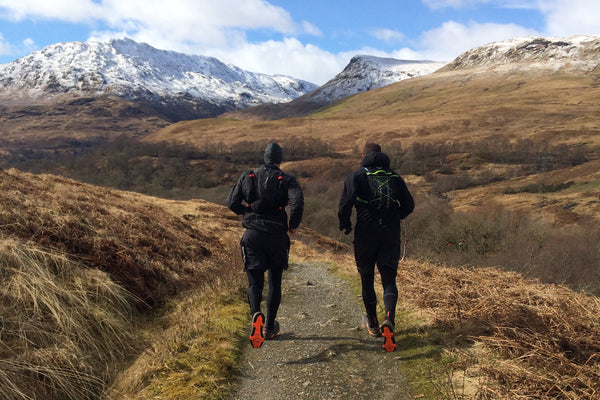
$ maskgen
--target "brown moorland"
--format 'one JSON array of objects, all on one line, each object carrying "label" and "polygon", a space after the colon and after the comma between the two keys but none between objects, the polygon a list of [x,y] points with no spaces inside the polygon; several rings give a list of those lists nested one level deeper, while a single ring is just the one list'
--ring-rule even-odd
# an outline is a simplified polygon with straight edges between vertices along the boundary
[{"label": "brown moorland", "polygon": [[[537,70],[516,64],[507,70],[476,69],[444,71],[403,81],[389,86],[350,97],[305,117],[270,121],[245,119],[221,118],[180,122],[157,131],[144,139],[153,142],[175,142],[198,147],[217,144],[224,149],[235,148],[236,144],[263,144],[272,139],[282,142],[305,141],[317,138],[327,144],[335,155],[335,160],[324,158],[303,162],[300,167],[310,171],[327,169],[332,163],[356,163],[360,148],[367,140],[382,143],[385,150],[404,154],[415,146],[446,147],[448,151],[438,156],[432,171],[439,178],[441,166],[448,167],[455,177],[458,173],[473,176],[493,175],[498,178],[481,184],[455,189],[451,186],[443,190],[457,209],[478,204],[478,199],[489,198],[499,199],[506,206],[541,214],[558,223],[568,223],[578,218],[597,218],[599,196],[596,161],[600,150],[600,92],[598,72],[584,73],[566,68],[557,71]],[[473,144],[478,151],[501,152],[500,145],[530,153],[528,163],[536,168],[525,168],[522,161],[502,161],[500,154],[497,161],[484,160],[460,145]],[[542,205],[537,190],[510,192],[533,183],[565,183],[574,182],[567,192],[557,192]],[[545,150],[554,147],[557,153],[578,152],[581,158],[550,172],[551,168],[545,166]],[[423,175],[415,176],[405,173],[407,179],[426,191],[431,189],[430,182],[423,180]]]},{"label": "brown moorland", "polygon": [[[0,395],[7,398],[43,397],[49,399],[137,397],[217,398],[227,390],[247,321],[237,245],[240,233],[239,220],[223,207],[202,200],[173,201],[102,188],[55,176],[27,174],[12,170],[0,172],[0,207],[3,323],[0,371]],[[408,250],[418,245],[435,250],[447,260],[470,245],[469,257],[483,255],[501,241],[496,236],[499,221],[503,231],[517,231],[522,221],[540,216],[547,222],[566,229],[590,221],[587,229],[569,238],[572,249],[563,252],[564,236],[551,237],[542,253],[537,252],[540,233],[530,229],[518,233],[529,240],[526,248],[507,240],[503,251],[521,264],[517,269],[527,272],[537,260],[540,276],[550,272],[543,267],[559,259],[555,273],[568,273],[583,256],[596,261],[600,193],[599,168],[598,72],[583,73],[566,68],[557,71],[535,70],[516,64],[511,69],[442,71],[348,98],[309,116],[272,121],[222,118],[176,123],[148,136],[149,142],[176,142],[199,148],[218,149],[216,155],[226,162],[233,149],[260,148],[271,138],[286,143],[321,141],[328,145],[331,155],[290,161],[283,166],[298,175],[307,192],[307,223],[332,225],[343,173],[356,166],[360,147],[367,141],[379,141],[391,155],[404,157],[403,174],[421,202],[405,226],[409,234],[420,225],[439,241],[417,243],[409,235]],[[411,259],[403,263],[400,277],[404,312],[426,318],[426,322],[400,331],[405,339],[441,335],[440,343],[455,361],[449,364],[447,374],[473,383],[472,398],[594,399],[600,397],[598,298],[494,268],[446,268]],[[331,262],[340,273],[356,277],[349,247],[305,227],[294,246],[294,258]],[[55,135],[70,127],[68,113],[58,110],[61,116],[48,118]],[[475,217],[489,218],[457,226],[457,233],[442,230],[452,214],[464,223]],[[33,133],[44,134],[39,116],[30,120]],[[224,191],[232,182],[233,174],[219,181]],[[583,280],[594,280],[597,272],[584,270]],[[462,238],[470,235],[480,242],[464,243]],[[452,390],[445,398],[458,398]],[[477,264],[472,257],[464,263]],[[523,259],[512,253],[526,253]]]},{"label": "brown moorland", "polygon": [[[3,327],[0,390],[4,398],[43,397],[47,399],[107,398],[219,398],[228,390],[241,338],[248,320],[236,244],[241,232],[238,220],[224,207],[201,201],[171,201],[131,193],[105,189],[50,175],[32,175],[13,170],[0,172],[1,197],[0,205]],[[406,341],[440,332],[443,346],[455,361],[446,366],[455,386],[469,381],[472,398],[530,398],[551,399],[596,398],[600,392],[598,299],[557,286],[546,285],[495,269],[445,268],[415,261],[404,261],[398,278],[402,291],[401,315],[416,314],[426,321],[415,327],[399,321],[399,335]],[[305,227],[295,239],[292,257],[297,260],[329,262],[341,274],[356,279],[350,248]]]}]

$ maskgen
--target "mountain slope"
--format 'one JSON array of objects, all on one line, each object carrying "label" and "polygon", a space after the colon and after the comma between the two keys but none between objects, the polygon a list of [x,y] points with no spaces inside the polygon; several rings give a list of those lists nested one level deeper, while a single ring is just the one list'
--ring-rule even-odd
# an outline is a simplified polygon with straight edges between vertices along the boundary
[{"label": "mountain slope", "polygon": [[382,87],[407,79],[432,73],[446,64],[432,61],[411,61],[363,55],[359,55],[352,58],[349,64],[339,74],[322,86],[288,103],[273,104],[263,105],[227,114],[223,116],[238,118],[252,118],[275,119],[302,116],[347,97],[363,92]]},{"label": "mountain slope", "polygon": [[564,38],[523,37],[511,39],[474,48],[462,54],[442,70],[446,71],[479,68],[483,67],[494,70],[503,69],[513,69],[519,66],[528,70],[544,69],[557,71],[561,69],[576,70],[583,73],[595,70],[598,66],[600,59],[600,36],[583,35]]},{"label": "mountain slope", "polygon": [[[308,118],[292,118],[260,124],[260,129],[253,129],[253,137],[260,138],[295,136],[299,138],[317,137],[327,141],[340,151],[347,151],[367,140],[374,140],[389,144],[400,143],[406,147],[417,141],[422,142],[473,140],[500,134],[512,138],[558,139],[574,143],[578,141],[597,143],[600,139],[598,132],[598,108],[600,95],[600,71],[596,67],[600,58],[599,37],[592,36],[579,42],[580,50],[572,51],[559,60],[551,53],[536,54],[537,63],[528,62],[537,46],[522,46],[527,43],[540,43],[545,39],[520,40],[515,48],[523,48],[518,54],[511,46],[503,46],[506,52],[497,54],[495,62],[487,61],[486,54],[495,55],[490,50],[501,45],[494,44],[467,52],[445,67],[431,74],[417,77],[348,97]],[[232,120],[217,123],[207,120],[176,124],[154,134],[148,140],[164,140],[168,137],[174,140],[194,142],[197,132],[202,132],[202,140],[207,140],[212,134],[229,144],[248,139],[242,132],[248,132],[247,122]],[[589,60],[579,58],[579,54],[585,54]],[[300,101],[311,93],[294,101]]]},{"label": "mountain slope", "polygon": [[0,104],[34,103],[38,104],[70,96],[83,97],[116,96],[128,101],[134,101],[148,104],[172,120],[177,120],[215,116],[223,112],[252,106],[267,102],[277,103],[289,101],[316,88],[314,84],[284,76],[270,76],[246,71],[231,65],[227,65],[214,58],[159,50],[145,44],[137,43],[129,39],[104,42],[76,42],[55,44],[8,64],[0,65]]},{"label": "mountain slope", "polygon": [[[557,58],[538,54],[539,64],[531,65],[523,60],[530,56],[530,52],[522,51],[522,56],[484,66],[476,65],[437,71],[429,75],[417,77],[346,98],[307,117],[248,123],[244,120],[211,119],[178,123],[149,135],[146,140],[157,142],[168,140],[200,146],[214,141],[233,148],[242,144],[247,149],[274,138],[291,148],[316,139],[323,140],[336,154],[336,158],[322,157],[299,165],[296,170],[317,179],[335,166],[343,156],[356,157],[366,141],[378,141],[409,174],[420,175],[410,179],[418,186],[433,190],[439,190],[423,179],[424,170],[434,173],[446,167],[447,176],[440,174],[439,182],[448,182],[442,193],[449,192],[454,208],[470,208],[492,198],[509,208],[531,211],[559,224],[579,219],[599,217],[597,177],[593,172],[600,147],[600,70],[579,68],[587,63],[580,60],[576,54],[594,52],[597,37],[581,42],[584,48],[561,60],[561,67],[557,70]],[[568,182],[574,183],[569,190],[544,195],[549,202],[540,207],[540,190],[521,190],[544,181],[557,187]],[[561,172],[551,173],[547,165],[573,154],[571,165],[561,165]],[[551,161],[540,162],[558,145],[564,150],[554,152]],[[526,163],[513,161],[518,152],[528,156]],[[421,170],[410,166],[422,165],[428,159],[429,165]],[[472,188],[459,184],[461,179],[471,182]],[[585,160],[589,160],[579,168],[572,167]]]}]

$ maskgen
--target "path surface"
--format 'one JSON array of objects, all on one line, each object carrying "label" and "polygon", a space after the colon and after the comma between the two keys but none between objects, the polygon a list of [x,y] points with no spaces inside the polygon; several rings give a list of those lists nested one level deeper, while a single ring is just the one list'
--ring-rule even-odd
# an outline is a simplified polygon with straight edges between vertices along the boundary
[{"label": "path surface", "polygon": [[339,279],[330,272],[327,265],[307,263],[303,264],[292,264],[284,275],[283,286],[283,296],[277,319],[281,327],[281,333],[276,340],[266,341],[260,349],[251,348],[249,340],[241,360],[241,371],[238,377],[238,389],[231,399],[250,399],[411,399],[408,388],[399,370],[400,361],[394,353],[387,353],[382,348],[383,338],[370,338],[366,332],[360,329],[360,318],[362,314],[361,298],[353,295],[349,284]]}]

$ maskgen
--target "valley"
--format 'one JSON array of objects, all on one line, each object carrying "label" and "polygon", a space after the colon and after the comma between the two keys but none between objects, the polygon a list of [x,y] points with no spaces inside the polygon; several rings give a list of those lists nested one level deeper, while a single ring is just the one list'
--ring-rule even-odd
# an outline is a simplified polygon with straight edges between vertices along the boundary
[{"label": "valley", "polygon": [[[6,320],[2,341],[25,359],[10,358],[7,379],[32,390],[47,390],[46,398],[81,398],[80,386],[93,398],[209,397],[232,393],[236,366],[246,348],[245,284],[237,248],[242,230],[238,218],[223,206],[224,199],[241,172],[262,163],[264,146],[274,139],[284,147],[283,169],[299,178],[307,202],[301,231],[293,239],[293,263],[323,266],[352,289],[357,280],[349,237],[337,231],[337,206],[345,175],[359,166],[363,144],[372,141],[380,143],[416,198],[416,211],[403,222],[402,303],[404,349],[393,362],[409,379],[414,394],[440,398],[460,387],[465,398],[594,398],[600,391],[598,384],[600,266],[600,86],[598,37],[561,40],[522,39],[471,50],[439,70],[340,98],[318,107],[301,96],[287,103],[258,105],[200,119],[175,117],[151,101],[109,95],[52,97],[33,103],[4,96],[0,104],[1,255],[6,271],[3,281],[21,295],[3,292],[5,305],[17,304],[21,311],[4,313],[40,322],[32,327],[17,319]],[[71,301],[90,306],[64,313],[96,330],[94,312],[107,322],[100,344],[79,342],[70,336],[68,323],[51,317]],[[28,297],[32,281],[20,277],[48,276],[49,296],[43,301]],[[96,363],[93,351],[119,338],[119,352]],[[58,373],[37,380],[41,365],[52,365]],[[59,382],[63,368],[87,372]],[[55,381],[64,391],[51,392],[42,380]],[[37,342],[43,331],[55,332],[47,342]],[[33,261],[46,272],[28,272]],[[307,360],[324,361],[313,353]],[[70,301],[72,291],[82,296]],[[72,338],[62,347],[61,337]]]}]

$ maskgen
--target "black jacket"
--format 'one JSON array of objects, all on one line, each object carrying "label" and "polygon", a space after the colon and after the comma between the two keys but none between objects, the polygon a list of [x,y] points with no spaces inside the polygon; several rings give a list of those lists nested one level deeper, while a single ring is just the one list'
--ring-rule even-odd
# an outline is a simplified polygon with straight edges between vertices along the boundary
[{"label": "black jacket", "polygon": [[393,188],[394,198],[399,201],[400,206],[391,210],[378,210],[364,203],[357,200],[357,198],[368,199],[372,195],[364,168],[373,167],[390,168],[390,159],[386,154],[381,152],[367,153],[361,163],[361,169],[353,172],[346,176],[344,183],[344,188],[339,202],[338,217],[340,230],[350,231],[352,227],[351,218],[352,208],[356,206],[357,214],[357,220],[356,229],[383,229],[394,232],[400,232],[400,221],[414,211],[414,201],[403,179],[399,176],[393,179]]},{"label": "black jacket", "polygon": [[[285,233],[288,229],[296,229],[302,220],[304,202],[301,187],[294,177],[285,173],[273,164],[267,164],[252,171],[247,171],[242,174],[226,199],[227,207],[239,215],[243,215],[242,224],[245,228],[275,234]],[[290,218],[288,223],[288,217],[285,209],[289,205]]]}]

